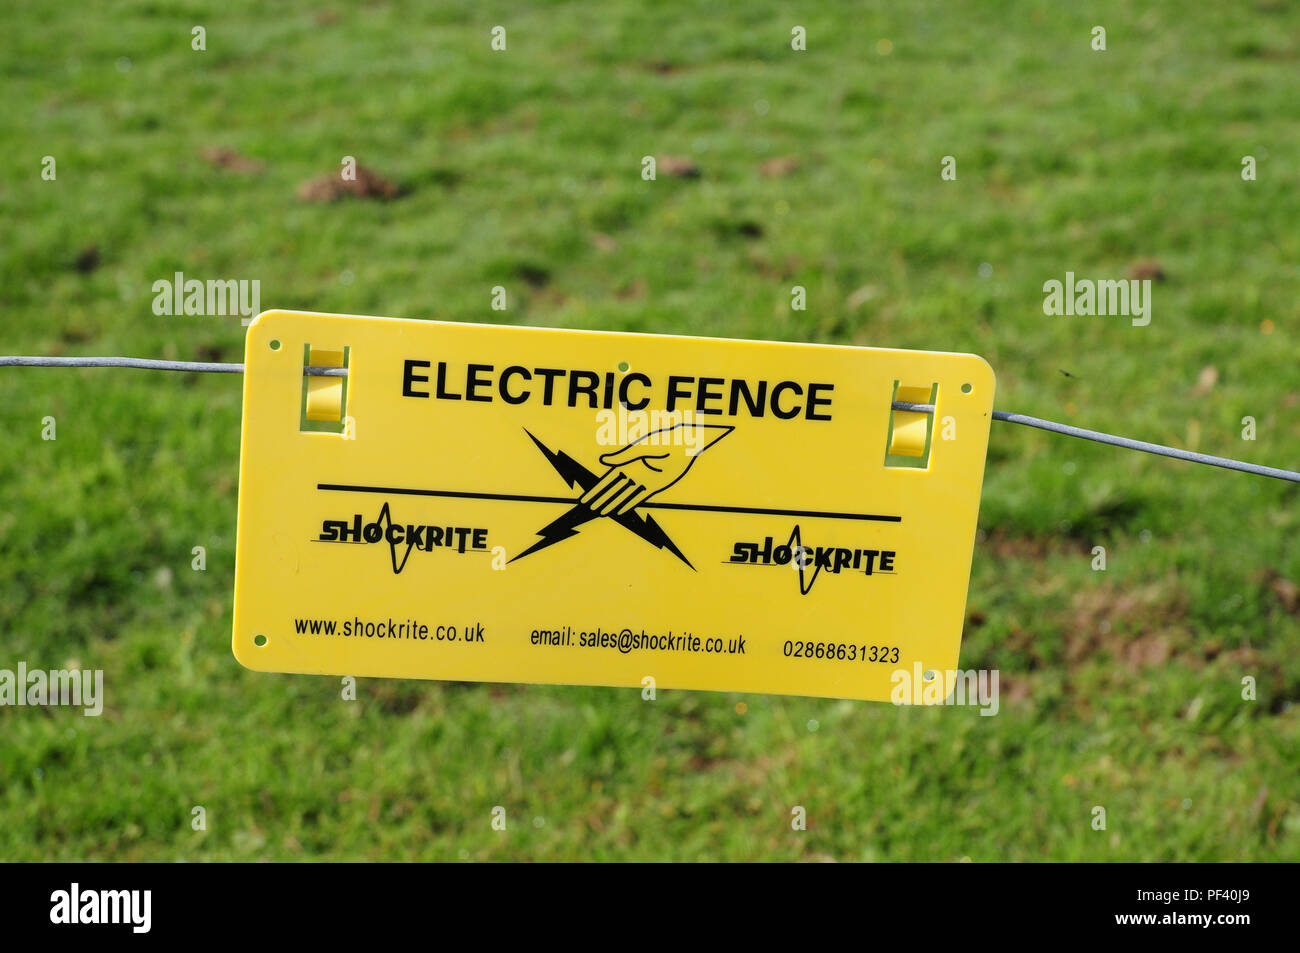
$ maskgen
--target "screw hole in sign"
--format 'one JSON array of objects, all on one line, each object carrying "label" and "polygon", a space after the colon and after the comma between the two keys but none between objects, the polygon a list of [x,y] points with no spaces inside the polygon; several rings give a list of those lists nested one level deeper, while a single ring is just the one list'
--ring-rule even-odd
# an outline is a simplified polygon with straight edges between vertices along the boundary
[{"label": "screw hole in sign", "polygon": [[281,342],[277,339],[273,339],[269,345],[271,350],[280,350]]},{"label": "screw hole in sign", "polygon": [[964,394],[970,394],[973,389],[972,385],[969,383],[963,383],[961,386],[961,392]]},{"label": "screw hole in sign", "polygon": [[618,364],[618,372],[626,372],[630,369],[630,365],[627,361],[623,361]]},{"label": "screw hole in sign", "polygon": [[259,634],[254,637],[254,644],[259,647],[264,647],[267,643],[268,639],[264,634]]}]

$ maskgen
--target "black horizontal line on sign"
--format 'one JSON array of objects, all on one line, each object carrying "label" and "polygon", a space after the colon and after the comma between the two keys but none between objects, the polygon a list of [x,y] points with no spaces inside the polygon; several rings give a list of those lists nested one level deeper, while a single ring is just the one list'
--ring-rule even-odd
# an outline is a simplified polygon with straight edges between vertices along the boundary
[{"label": "black horizontal line on sign", "polygon": [[[321,490],[488,500],[565,504],[573,505],[577,500],[570,497],[559,497],[462,491],[448,491],[390,487],[320,483],[316,487]],[[637,508],[749,514],[901,523],[901,516],[767,508],[735,507],[714,505],[661,503],[640,503]]]}]

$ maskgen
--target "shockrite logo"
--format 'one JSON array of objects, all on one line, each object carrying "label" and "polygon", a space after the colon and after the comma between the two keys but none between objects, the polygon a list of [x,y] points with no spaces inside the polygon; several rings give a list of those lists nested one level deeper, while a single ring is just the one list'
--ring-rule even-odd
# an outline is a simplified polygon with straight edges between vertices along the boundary
[{"label": "shockrite logo", "polygon": [[836,576],[846,571],[860,573],[868,576],[879,573],[889,574],[895,571],[896,551],[875,548],[849,548],[837,546],[805,546],[802,542],[800,526],[796,524],[787,542],[774,546],[775,539],[768,535],[761,543],[737,541],[728,562],[735,564],[769,566],[789,566],[797,570],[801,595],[808,595],[819,574],[825,571]]},{"label": "shockrite logo", "polygon": [[[391,519],[389,504],[385,502],[375,520],[366,522],[361,514],[354,514],[350,520],[324,520],[318,541],[357,544],[387,544],[390,550],[391,561],[394,574],[400,574],[413,550],[431,552],[439,548],[451,550],[463,554],[469,551],[484,551],[488,550],[487,529],[426,524],[396,523]],[[399,548],[402,552],[400,562],[398,556]]]}]

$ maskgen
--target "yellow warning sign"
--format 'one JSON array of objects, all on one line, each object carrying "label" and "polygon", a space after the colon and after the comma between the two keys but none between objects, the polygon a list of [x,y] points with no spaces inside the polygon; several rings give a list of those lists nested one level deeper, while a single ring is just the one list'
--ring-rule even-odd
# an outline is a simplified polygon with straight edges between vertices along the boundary
[{"label": "yellow warning sign", "polygon": [[[239,662],[255,670],[319,674],[721,690],[889,700],[896,674],[956,669],[994,391],[992,368],[974,355],[751,341],[509,327],[268,311],[248,328],[241,459],[233,647]],[[892,409],[895,401],[934,409]]]}]

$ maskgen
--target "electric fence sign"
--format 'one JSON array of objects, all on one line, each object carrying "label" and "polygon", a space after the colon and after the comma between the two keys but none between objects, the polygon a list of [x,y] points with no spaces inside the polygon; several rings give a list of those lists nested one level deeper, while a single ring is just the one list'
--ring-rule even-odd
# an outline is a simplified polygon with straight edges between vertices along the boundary
[{"label": "electric fence sign", "polygon": [[[964,354],[464,324],[274,311],[262,313],[247,330],[233,643],[239,662],[260,671],[385,677],[697,689],[889,700],[893,672],[953,671],[957,664],[994,392],[994,372],[980,357]],[[304,376],[305,367],[338,369],[329,375]]]}]

